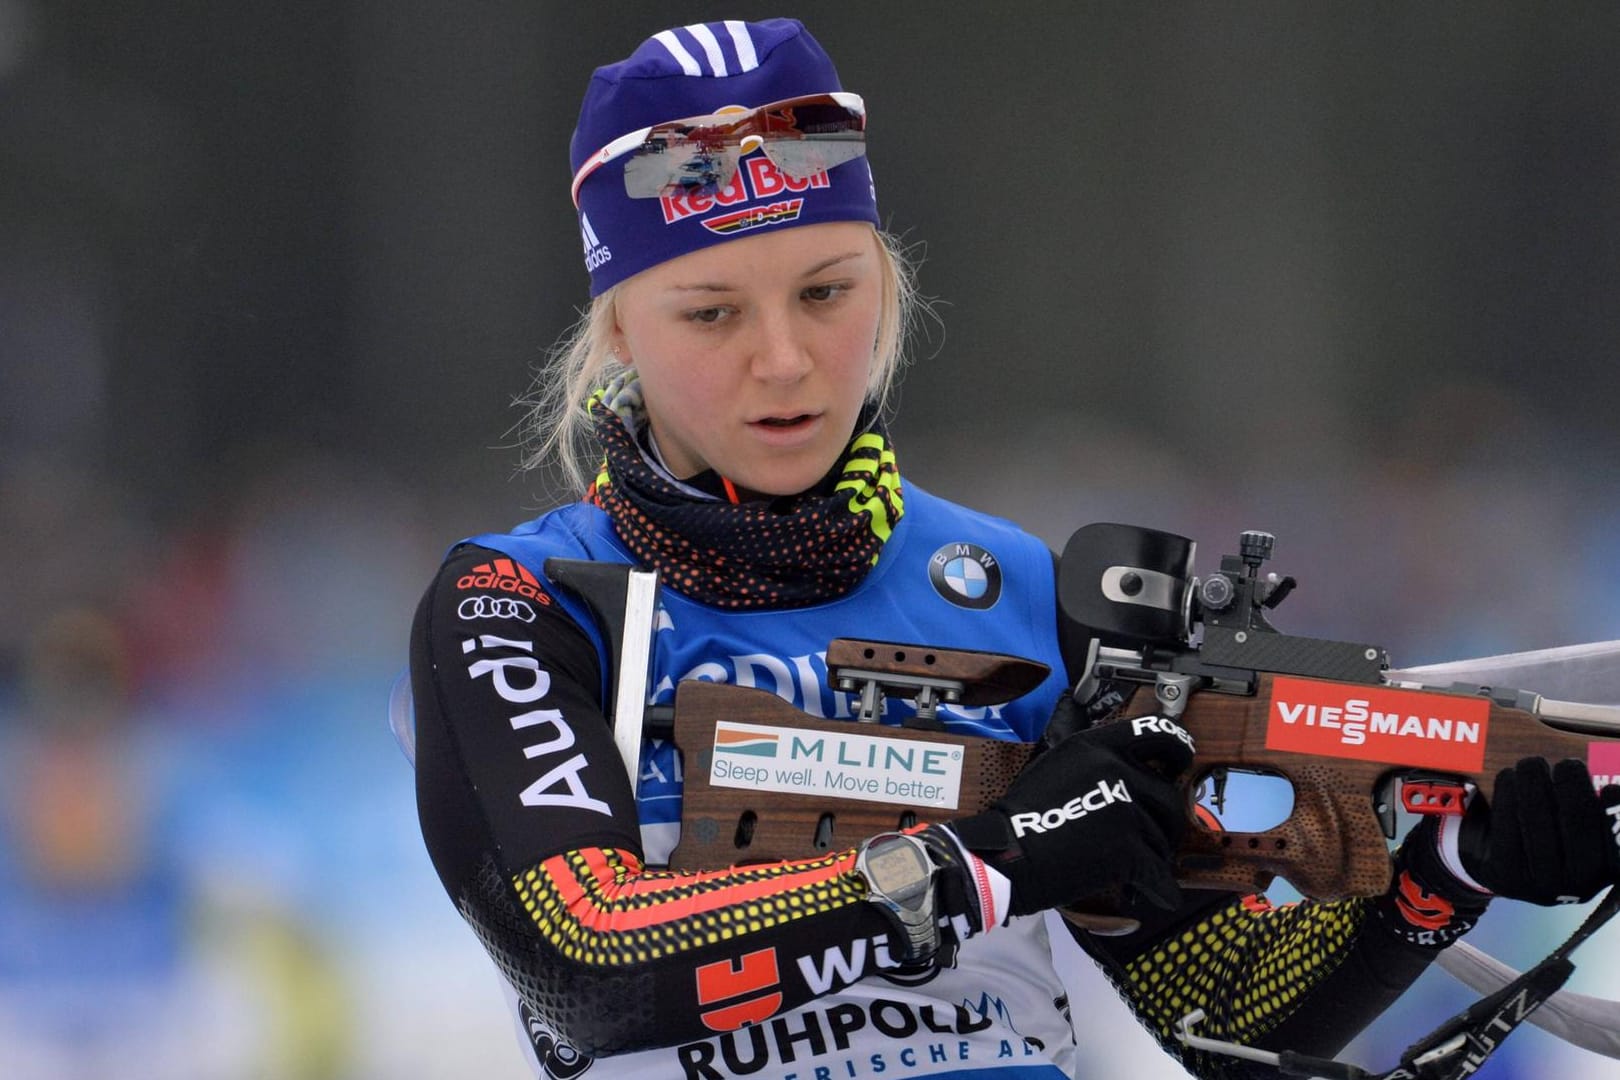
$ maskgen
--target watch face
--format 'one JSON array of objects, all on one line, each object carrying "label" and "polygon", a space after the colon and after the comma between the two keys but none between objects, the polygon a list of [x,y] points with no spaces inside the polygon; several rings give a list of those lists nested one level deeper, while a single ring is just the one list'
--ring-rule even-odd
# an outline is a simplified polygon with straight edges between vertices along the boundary
[{"label": "watch face", "polygon": [[893,893],[927,880],[929,867],[917,845],[907,841],[888,841],[869,848],[866,854],[865,866],[871,888],[882,893]]}]

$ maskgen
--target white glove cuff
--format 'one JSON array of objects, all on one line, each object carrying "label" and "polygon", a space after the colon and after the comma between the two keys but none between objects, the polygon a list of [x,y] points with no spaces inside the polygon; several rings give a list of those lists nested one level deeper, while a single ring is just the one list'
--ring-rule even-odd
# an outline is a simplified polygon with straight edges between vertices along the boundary
[{"label": "white glove cuff", "polygon": [[984,932],[1005,924],[1010,915],[1011,885],[1007,878],[964,847],[954,829],[947,827],[941,830],[948,834],[970,876],[978,905]]},{"label": "white glove cuff", "polygon": [[1462,817],[1458,815],[1443,815],[1438,818],[1438,828],[1436,836],[1436,850],[1446,870],[1463,885],[1486,896],[1494,895],[1490,890],[1473,879],[1464,868],[1460,853],[1458,840],[1460,833]]}]

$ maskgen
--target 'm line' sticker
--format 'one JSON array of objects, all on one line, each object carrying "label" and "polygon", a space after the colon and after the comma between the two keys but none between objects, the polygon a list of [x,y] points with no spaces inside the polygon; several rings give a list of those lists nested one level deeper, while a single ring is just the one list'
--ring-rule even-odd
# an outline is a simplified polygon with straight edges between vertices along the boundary
[{"label": "'m line' sticker", "polygon": [[909,802],[921,806],[956,809],[959,803],[963,748],[954,744],[840,732],[836,733],[720,721],[716,724],[710,778],[711,786],[848,798],[878,802]]},{"label": "'m line' sticker", "polygon": [[1267,723],[1266,748],[1333,757],[1457,771],[1477,771],[1483,766],[1490,705],[1488,699],[1372,686],[1280,677],[1274,679]]}]

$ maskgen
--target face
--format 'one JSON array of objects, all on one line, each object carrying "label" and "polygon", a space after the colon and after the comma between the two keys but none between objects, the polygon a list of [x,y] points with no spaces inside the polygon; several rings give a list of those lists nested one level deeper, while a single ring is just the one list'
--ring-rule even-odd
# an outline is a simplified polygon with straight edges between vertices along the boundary
[{"label": "face", "polygon": [[882,273],[876,233],[864,222],[838,222],[801,226],[726,242],[653,266],[622,283],[617,294],[615,344],[623,361],[638,370],[651,429],[667,465],[683,480],[711,467],[738,487],[766,495],[794,494],[813,486],[842,457],[863,401],[881,312]]}]

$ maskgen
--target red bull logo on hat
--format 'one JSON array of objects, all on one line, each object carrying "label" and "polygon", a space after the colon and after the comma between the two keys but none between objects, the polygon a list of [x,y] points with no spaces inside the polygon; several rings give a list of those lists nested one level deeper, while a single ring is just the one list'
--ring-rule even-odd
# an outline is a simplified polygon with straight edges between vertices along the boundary
[{"label": "red bull logo on hat", "polygon": [[[775,198],[786,193],[799,193],[812,189],[824,189],[831,185],[825,170],[803,179],[796,179],[784,173],[765,155],[755,155],[744,159],[729,184],[718,192],[659,197],[664,224],[669,225],[720,207],[737,206],[759,199]],[[756,221],[749,227],[797,218],[803,199],[783,201],[776,206],[793,205],[792,215],[777,214],[769,220]],[[715,224],[740,215],[728,215],[724,218],[703,222],[713,231],[723,233],[739,231],[737,227],[717,228]],[[775,211],[777,206],[759,208],[763,211]]]}]

